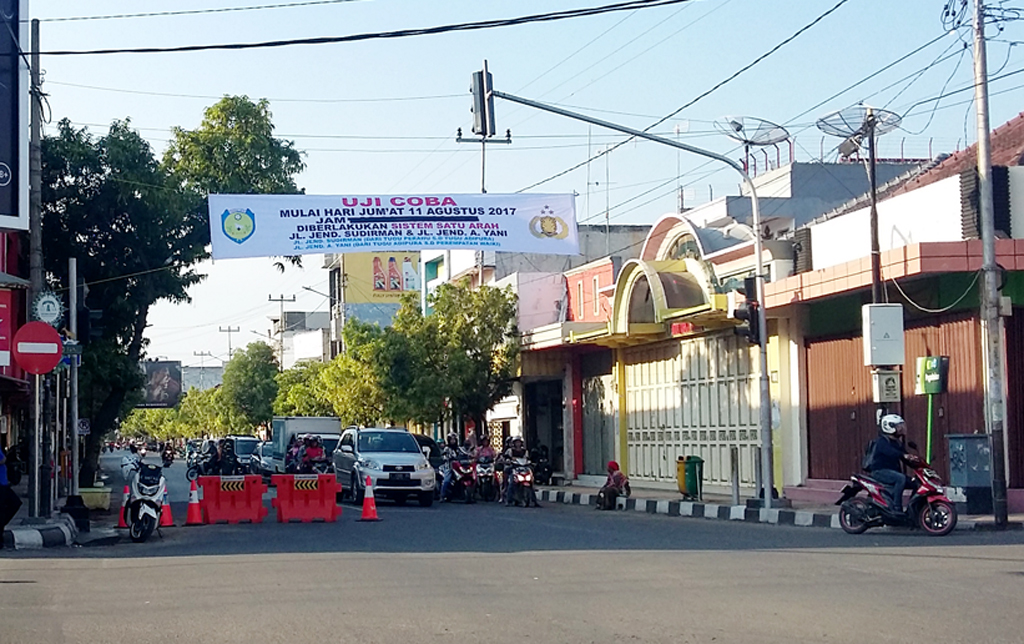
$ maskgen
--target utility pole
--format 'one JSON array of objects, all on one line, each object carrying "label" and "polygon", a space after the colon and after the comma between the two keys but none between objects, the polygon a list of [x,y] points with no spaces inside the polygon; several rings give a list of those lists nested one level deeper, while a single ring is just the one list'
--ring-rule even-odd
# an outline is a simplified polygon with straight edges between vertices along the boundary
[{"label": "utility pole", "polygon": [[[41,98],[39,22],[36,18],[31,21],[30,91],[31,111],[29,157],[29,194],[29,242],[30,284],[26,306],[30,308],[43,287],[43,268],[41,216]],[[33,418],[33,434],[30,443],[29,517],[40,518],[40,464],[41,424],[38,418]],[[32,407],[34,416],[40,413],[38,403]],[[33,379],[33,388],[38,389],[39,377]],[[33,398],[38,400],[40,391],[33,391]]]},{"label": "utility pole", "polygon": [[[70,436],[71,448],[72,474],[71,494],[76,497],[80,494],[79,485],[79,473],[80,461],[78,427],[79,419],[79,390],[78,369],[80,356],[70,355],[70,427],[68,431]],[[69,325],[72,336],[78,341],[78,322],[77,318],[78,294],[77,258],[71,257],[69,261]]]},{"label": "utility pole", "polygon": [[[205,389],[205,357],[214,357],[213,354],[207,351],[198,352],[193,351],[194,356],[200,357],[200,384],[199,388],[201,391]],[[229,349],[229,359],[230,357],[230,347]]]},{"label": "utility pole", "polygon": [[981,332],[984,349],[986,375],[984,383],[987,429],[991,439],[993,513],[996,526],[1005,530],[1008,520],[1007,511],[1004,422],[1004,354],[999,309],[1000,270],[996,260],[994,215],[991,176],[990,127],[988,109],[987,62],[984,28],[984,8],[982,0],[975,0],[974,22],[974,57],[975,99],[978,141],[978,196],[983,257],[983,287],[981,295]]},{"label": "utility pole", "polygon": [[[236,327],[232,328],[230,325],[226,328],[220,326],[218,331],[223,332],[228,334],[228,359],[230,360],[232,356],[232,343],[231,339],[232,333],[236,333],[240,331],[240,327]],[[199,353],[194,355],[200,355]]]},{"label": "utility pole", "polygon": [[268,301],[273,302],[278,302],[280,305],[279,332],[279,368],[283,371],[284,359],[284,340],[285,326],[284,303],[297,301],[294,294],[288,299],[282,294],[278,299],[268,295]]}]

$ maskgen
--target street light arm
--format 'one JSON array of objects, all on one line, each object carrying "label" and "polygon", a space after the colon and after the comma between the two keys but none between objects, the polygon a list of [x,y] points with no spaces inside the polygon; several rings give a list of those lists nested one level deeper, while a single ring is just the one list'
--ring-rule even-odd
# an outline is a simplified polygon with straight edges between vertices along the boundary
[{"label": "street light arm", "polygon": [[764,483],[764,508],[770,508],[772,504],[772,493],[774,489],[771,429],[770,390],[768,375],[767,346],[767,334],[764,291],[764,272],[759,205],[756,190],[748,174],[739,162],[722,155],[677,141],[567,110],[498,91],[492,90],[490,95],[506,100],[659,143],[722,162],[736,170],[741,176],[745,185],[750,192],[755,252],[758,312],[759,326],[759,380],[760,402],[759,427],[762,439],[762,479]]}]

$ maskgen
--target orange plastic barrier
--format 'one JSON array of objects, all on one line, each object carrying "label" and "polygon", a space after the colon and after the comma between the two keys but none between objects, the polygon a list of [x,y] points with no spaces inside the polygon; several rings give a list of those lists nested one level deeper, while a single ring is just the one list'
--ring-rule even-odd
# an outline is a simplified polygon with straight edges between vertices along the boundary
[{"label": "orange plastic barrier", "polygon": [[200,505],[206,523],[240,523],[244,522],[261,523],[268,512],[263,505],[262,496],[268,489],[259,475],[248,475],[244,476],[202,476],[197,480],[203,491]]},{"label": "orange plastic barrier", "polygon": [[277,522],[311,522],[315,521],[334,522],[341,513],[341,508],[337,505],[336,497],[341,488],[333,474],[309,475],[286,475],[276,474],[271,477],[277,491],[277,497],[271,502],[277,510]]}]

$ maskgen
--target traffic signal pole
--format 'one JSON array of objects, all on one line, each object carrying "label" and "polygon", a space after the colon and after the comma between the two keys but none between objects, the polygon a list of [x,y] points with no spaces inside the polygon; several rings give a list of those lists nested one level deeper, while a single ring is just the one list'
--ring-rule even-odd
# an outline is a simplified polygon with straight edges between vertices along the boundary
[{"label": "traffic signal pole", "polygon": [[491,89],[491,94],[495,97],[556,114],[673,147],[725,163],[739,173],[750,194],[754,235],[754,250],[756,258],[757,301],[759,359],[759,429],[762,442],[761,460],[764,500],[763,508],[771,508],[774,488],[772,443],[770,419],[771,410],[767,354],[767,333],[764,300],[764,272],[759,205],[755,187],[747,173],[740,163],[722,155],[683,143],[581,114]]}]

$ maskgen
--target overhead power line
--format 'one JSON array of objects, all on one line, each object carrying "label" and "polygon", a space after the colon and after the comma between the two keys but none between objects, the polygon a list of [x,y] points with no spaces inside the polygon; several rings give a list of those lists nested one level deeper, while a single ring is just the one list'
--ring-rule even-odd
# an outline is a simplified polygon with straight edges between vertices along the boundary
[{"label": "overhead power line", "polygon": [[[738,77],[778,51],[837,10],[849,0],[840,0],[839,2],[809,23],[769,50],[721,81],[675,110],[646,127],[643,131],[647,132],[675,116],[685,109],[689,108]],[[592,161],[621,147],[636,138],[631,136],[613,146],[592,156],[586,160],[556,174],[534,183],[516,192],[523,192],[565,175],[588,164]]]},{"label": "overhead power line", "polygon": [[249,43],[230,43],[201,45],[81,50],[60,50],[41,52],[42,55],[59,56],[129,54],[170,53],[222,50],[242,50],[304,45],[317,45],[385,39],[390,39],[464,31],[470,31],[592,16],[615,12],[673,5],[696,0],[626,0],[613,4],[530,15],[506,19],[499,19],[444,25],[434,27],[409,29],[349,35],[268,41]]},{"label": "overhead power line", "polygon": [[240,7],[233,7],[138,13],[130,14],[116,14],[106,15],[57,17],[40,19],[41,22],[88,21],[102,20],[162,17],[247,11],[275,9],[284,9],[311,6],[336,4],[352,2],[357,0],[307,0],[307,1],[288,3],[259,5]]}]

